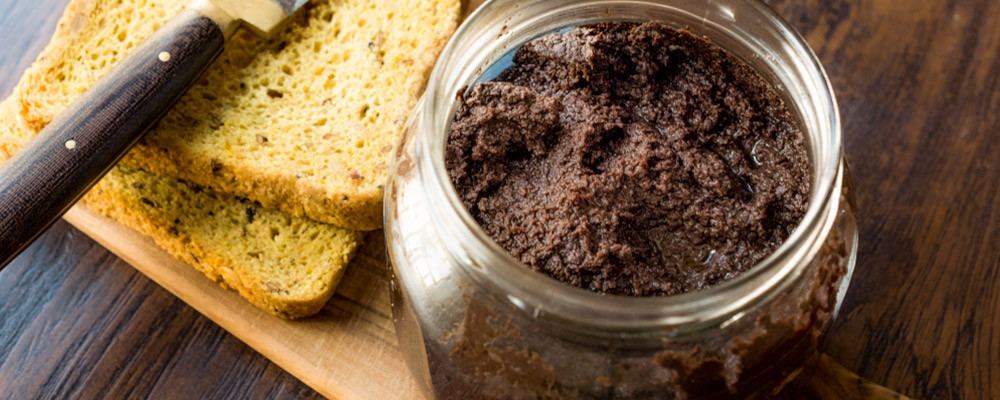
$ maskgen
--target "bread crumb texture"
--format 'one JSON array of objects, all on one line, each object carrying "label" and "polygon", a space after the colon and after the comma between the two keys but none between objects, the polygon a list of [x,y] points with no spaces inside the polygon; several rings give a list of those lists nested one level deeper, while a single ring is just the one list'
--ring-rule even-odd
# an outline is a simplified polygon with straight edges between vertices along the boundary
[{"label": "bread crumb texture", "polygon": [[[351,229],[372,230],[381,227],[381,200],[387,167],[410,111],[416,104],[434,62],[458,23],[460,0],[313,0],[275,36],[265,39],[241,30],[229,41],[220,57],[197,83],[124,160],[124,164],[251,199],[269,207]],[[42,128],[132,49],[184,7],[184,0],[72,0],[60,21],[54,38],[15,88],[18,117],[36,132]]]},{"label": "bread crumb texture", "polygon": [[[224,287],[234,289],[256,306],[282,318],[301,318],[317,313],[332,296],[337,285],[363,236],[363,232],[336,227],[262,206],[256,202],[221,193],[180,179],[162,176],[120,165],[113,169],[82,199],[86,205],[150,237],[173,256],[194,266]],[[26,140],[36,133],[16,114],[13,96],[0,105],[0,161],[5,160]]]},{"label": "bread crumb texture", "polygon": [[84,200],[94,210],[113,217],[153,237],[156,242],[172,254],[196,267],[209,277],[238,292],[257,306],[284,318],[296,318],[314,314],[320,310],[333,293],[362,236],[362,232],[346,230],[264,207],[252,201],[218,193],[206,188],[173,178],[168,178],[121,166],[97,185]]}]

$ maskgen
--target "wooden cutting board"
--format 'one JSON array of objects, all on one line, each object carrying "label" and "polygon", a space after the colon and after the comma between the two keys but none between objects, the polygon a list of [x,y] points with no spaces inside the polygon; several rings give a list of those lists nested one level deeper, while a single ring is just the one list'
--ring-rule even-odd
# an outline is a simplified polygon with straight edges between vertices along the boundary
[{"label": "wooden cutting board", "polygon": [[[191,266],[173,258],[150,239],[82,205],[77,205],[65,215],[64,219],[132,265],[138,270],[272,361],[327,397],[346,400],[420,398],[415,383],[410,377],[398,348],[391,318],[389,291],[389,274],[383,257],[372,257],[360,254],[352,261],[333,298],[320,313],[313,317],[297,321],[282,320],[255,307],[234,292],[224,289]],[[382,240],[380,232],[374,232],[366,240]]]},{"label": "wooden cutting board", "polygon": [[[222,288],[191,266],[173,258],[150,239],[82,205],[77,205],[64,216],[65,220],[135,267],[139,271],[293,375],[328,398],[349,400],[382,399],[422,399],[399,350],[391,317],[389,290],[389,271],[384,257],[359,254],[351,263],[333,298],[317,316],[297,321],[288,321],[277,318],[253,306],[236,293]],[[905,397],[860,378],[824,355],[815,357],[784,393],[786,398],[855,399],[901,399]],[[366,239],[385,243],[379,231],[370,234]]]}]

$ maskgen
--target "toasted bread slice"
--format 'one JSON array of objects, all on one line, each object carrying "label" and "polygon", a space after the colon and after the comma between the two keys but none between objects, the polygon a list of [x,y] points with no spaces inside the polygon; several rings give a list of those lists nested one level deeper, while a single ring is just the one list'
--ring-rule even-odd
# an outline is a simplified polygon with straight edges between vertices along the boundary
[{"label": "toasted bread slice", "polygon": [[[122,163],[257,201],[267,206],[350,229],[371,230],[381,227],[381,199],[389,161],[409,113],[416,104],[435,59],[458,24],[460,0],[313,0],[273,37],[265,40],[245,31],[238,32],[203,77],[125,159]],[[51,41],[14,91],[18,114],[31,129],[37,132],[114,65],[186,4],[185,0],[71,0]]]},{"label": "toasted bread slice", "polygon": [[[332,295],[343,273],[363,236],[363,232],[340,228],[264,207],[252,201],[225,194],[184,181],[121,166],[115,168],[90,191],[83,200],[86,205],[150,237],[160,246],[179,259],[189,263],[223,286],[234,289],[255,305],[283,318],[301,318],[317,313]],[[0,104],[0,163],[37,132],[27,126],[13,108],[12,98]]]}]

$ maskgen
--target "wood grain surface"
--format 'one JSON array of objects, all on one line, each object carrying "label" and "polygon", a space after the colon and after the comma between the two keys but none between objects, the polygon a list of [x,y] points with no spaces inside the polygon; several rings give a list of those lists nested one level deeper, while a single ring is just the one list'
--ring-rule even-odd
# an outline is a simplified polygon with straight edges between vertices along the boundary
[{"label": "wood grain surface", "polygon": [[19,399],[46,398],[156,398],[179,399],[202,398],[322,398],[316,392],[275,365],[66,223],[60,221],[0,275],[0,398]]},{"label": "wood grain surface", "polygon": [[233,291],[224,289],[191,266],[174,258],[149,239],[86,207],[76,206],[66,214],[64,219],[133,266],[144,275],[326,397],[347,400],[406,398],[418,400],[416,383],[409,374],[398,346],[390,314],[389,275],[385,254],[384,234],[380,231],[370,233],[352,260],[333,297],[318,314],[306,319],[290,321],[277,318],[250,303]]},{"label": "wood grain surface", "polygon": [[[827,68],[840,100],[847,152],[852,164],[859,204],[860,248],[852,286],[824,349],[829,356],[862,377],[914,398],[1000,398],[1000,199],[1000,84],[1000,3],[992,0],[914,1],[852,0],[777,0],[767,1],[807,38]],[[60,223],[0,274],[0,397],[101,397],[310,398],[318,395],[65,223]],[[0,0],[0,33],[8,45],[0,46],[0,95],[5,96],[49,36],[64,0]],[[833,364],[820,364],[793,384],[790,399],[822,396],[809,390],[830,376],[842,376]],[[838,397],[892,397],[860,383]]]},{"label": "wood grain surface", "polygon": [[1000,399],[1000,82],[1000,2],[993,0],[912,1],[776,0],[769,2],[801,31],[827,68],[840,103],[847,154],[853,168],[859,211],[860,246],[854,278],[825,351],[842,364],[866,378],[916,398]]}]

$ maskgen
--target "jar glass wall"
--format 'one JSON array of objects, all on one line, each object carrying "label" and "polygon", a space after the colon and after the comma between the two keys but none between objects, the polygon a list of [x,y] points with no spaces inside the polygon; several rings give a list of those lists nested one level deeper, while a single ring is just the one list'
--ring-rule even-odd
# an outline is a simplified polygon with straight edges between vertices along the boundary
[{"label": "jar glass wall", "polygon": [[[429,81],[426,95],[409,121],[386,193],[385,212],[387,241],[393,272],[393,316],[406,362],[425,390],[441,398],[621,398],[644,397],[668,398],[766,394],[787,381],[815,349],[846,290],[853,266],[857,235],[849,174],[843,161],[838,111],[830,85],[817,59],[801,38],[762,3],[753,0],[703,1],[536,1],[489,1],[463,24],[443,53]],[[443,165],[448,128],[457,104],[455,92],[483,77],[490,66],[530,39],[562,28],[606,20],[659,21],[704,36],[750,64],[775,87],[805,135],[811,168],[811,199],[803,221],[775,253],[738,278],[701,291],[674,296],[637,298],[601,295],[572,287],[529,269],[498,247],[480,228],[460,202]]]}]

